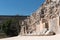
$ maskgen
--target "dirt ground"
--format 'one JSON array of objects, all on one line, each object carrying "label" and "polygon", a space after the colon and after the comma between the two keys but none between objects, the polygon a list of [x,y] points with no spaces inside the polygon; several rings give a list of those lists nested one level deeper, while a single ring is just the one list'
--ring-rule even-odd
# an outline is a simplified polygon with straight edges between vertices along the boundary
[{"label": "dirt ground", "polygon": [[14,37],[6,38],[0,39],[1,40],[60,40],[60,34],[56,34],[58,35],[50,36],[19,36],[21,35]]}]

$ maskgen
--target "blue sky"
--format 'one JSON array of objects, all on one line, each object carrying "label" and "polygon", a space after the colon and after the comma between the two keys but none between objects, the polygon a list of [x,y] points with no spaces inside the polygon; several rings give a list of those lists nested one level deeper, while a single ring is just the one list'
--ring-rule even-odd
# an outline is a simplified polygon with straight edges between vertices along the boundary
[{"label": "blue sky", "polygon": [[22,15],[30,15],[40,7],[41,5],[45,0],[0,0],[0,15],[15,15],[17,14]]}]

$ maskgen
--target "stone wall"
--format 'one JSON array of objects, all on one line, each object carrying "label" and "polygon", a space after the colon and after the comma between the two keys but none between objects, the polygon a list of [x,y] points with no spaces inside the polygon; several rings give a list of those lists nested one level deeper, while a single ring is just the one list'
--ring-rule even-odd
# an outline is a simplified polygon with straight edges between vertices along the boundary
[{"label": "stone wall", "polygon": [[[60,0],[47,0],[42,4],[42,6],[28,18],[28,20],[25,21],[25,24],[28,25],[28,30],[30,30],[30,31],[28,31],[28,33],[26,35],[28,35],[29,34],[29,35],[34,35],[34,34],[31,33],[35,33],[35,35],[52,35],[56,33],[58,33],[58,28],[59,28],[59,17],[60,15],[59,14],[60,14],[59,10],[60,11]],[[27,24],[26,23],[27,23]],[[27,30],[26,30],[27,31]],[[30,34],[29,33],[30,33]]]}]

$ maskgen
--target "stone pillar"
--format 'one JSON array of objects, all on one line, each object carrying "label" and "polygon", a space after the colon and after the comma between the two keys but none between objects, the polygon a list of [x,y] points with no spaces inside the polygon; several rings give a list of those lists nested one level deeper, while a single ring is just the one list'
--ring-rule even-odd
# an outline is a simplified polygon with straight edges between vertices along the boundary
[{"label": "stone pillar", "polygon": [[59,17],[55,17],[57,18],[50,19],[49,22],[49,30],[55,32],[56,34],[59,26]]},{"label": "stone pillar", "polygon": [[59,20],[59,16],[55,17],[57,18],[57,32],[55,33],[59,34],[60,32]]},{"label": "stone pillar", "polygon": [[43,34],[43,32],[45,28],[45,23],[42,23],[42,21],[40,21],[40,34]]},{"label": "stone pillar", "polygon": [[[37,24],[36,25],[36,35],[40,35],[40,32],[41,28],[39,28],[43,25]],[[40,22],[40,21],[39,20],[39,22]]]},{"label": "stone pillar", "polygon": [[25,27],[25,36],[27,34],[26,25]]},{"label": "stone pillar", "polygon": [[52,31],[53,31],[54,27],[53,29],[53,22],[51,18],[49,21],[49,30]]},{"label": "stone pillar", "polygon": [[21,29],[21,33],[19,34],[24,35],[24,27],[22,25]]}]

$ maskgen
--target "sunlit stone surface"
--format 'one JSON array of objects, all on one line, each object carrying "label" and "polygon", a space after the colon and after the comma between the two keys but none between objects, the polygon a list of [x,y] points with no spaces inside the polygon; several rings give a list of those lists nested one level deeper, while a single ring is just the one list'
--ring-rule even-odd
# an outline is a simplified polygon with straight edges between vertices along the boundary
[{"label": "sunlit stone surface", "polygon": [[[42,5],[37,11],[33,13],[30,17],[27,17],[27,19],[24,22],[23,26],[21,26],[23,28],[21,29],[22,31],[21,31],[22,35],[42,35],[43,36],[43,35],[55,35],[55,34],[59,34],[60,32],[59,30],[60,30],[60,25],[59,24],[60,24],[60,20],[59,19],[60,19],[59,17],[60,17],[60,0],[46,0]],[[23,26],[25,26],[23,27]],[[23,30],[22,29],[23,29]],[[22,32],[23,32],[23,33]]]}]

